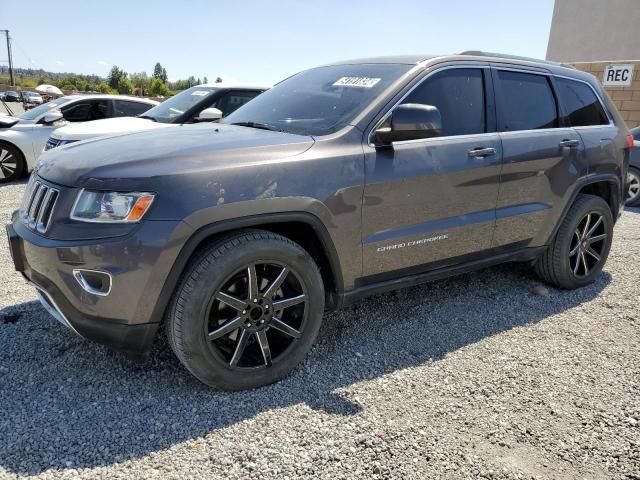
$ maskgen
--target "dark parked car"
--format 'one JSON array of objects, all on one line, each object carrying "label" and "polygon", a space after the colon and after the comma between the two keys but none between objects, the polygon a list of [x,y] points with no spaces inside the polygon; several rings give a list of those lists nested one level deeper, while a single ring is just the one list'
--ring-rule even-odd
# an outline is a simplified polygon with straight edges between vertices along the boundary
[{"label": "dark parked car", "polygon": [[5,92],[4,93],[3,100],[6,102],[19,102],[21,101],[20,96],[17,92],[13,91],[7,91]]},{"label": "dark parked car", "polygon": [[640,206],[640,127],[637,127],[631,130],[631,134],[633,135],[635,148],[631,152],[628,171],[627,174],[627,186],[626,205],[633,207]]},{"label": "dark parked car", "polygon": [[606,263],[615,224],[624,201],[624,178],[632,137],[594,76],[552,63],[478,52],[437,57],[409,56],[356,60],[311,69],[288,78],[216,124],[197,124],[84,142],[46,151],[29,181],[21,209],[14,213],[8,232],[15,266],[35,288],[44,307],[78,334],[129,352],[146,352],[163,321],[172,349],[190,372],[207,384],[233,390],[259,386],[284,377],[303,359],[316,338],[325,309],[341,308],[365,296],[507,261],[532,262],[543,281],[569,290],[592,283]]}]

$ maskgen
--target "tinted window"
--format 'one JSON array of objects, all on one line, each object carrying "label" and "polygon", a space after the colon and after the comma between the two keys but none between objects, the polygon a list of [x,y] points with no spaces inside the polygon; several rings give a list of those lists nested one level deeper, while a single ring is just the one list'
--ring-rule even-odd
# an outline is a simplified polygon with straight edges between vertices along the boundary
[{"label": "tinted window", "polygon": [[223,123],[261,123],[278,130],[305,135],[324,135],[333,133],[346,126],[374,101],[394,82],[410,70],[411,65],[395,64],[349,64],[324,66],[305,71],[288,78],[246,104],[224,119]]},{"label": "tinted window", "polygon": [[114,100],[113,105],[114,110],[113,113],[113,117],[137,116],[145,112],[153,106],[147,103],[130,101],[118,100]]},{"label": "tinted window", "polygon": [[640,141],[640,127],[638,127],[631,130],[631,133],[636,141]]},{"label": "tinted window", "polygon": [[231,91],[216,101],[212,106],[222,111],[224,116],[226,116],[233,112],[251,100],[261,92],[253,91]]},{"label": "tinted window", "polygon": [[608,119],[598,99],[591,88],[584,83],[568,79],[560,78],[555,78],[559,89],[559,95],[570,126],[583,126],[607,124],[609,123]]},{"label": "tinted window", "polygon": [[482,133],[486,131],[483,72],[479,69],[448,69],[435,74],[428,78],[412,92],[408,96],[402,103],[416,103],[435,106],[439,109],[442,120],[442,135],[447,136]]},{"label": "tinted window", "polygon": [[82,101],[76,102],[68,106],[61,109],[64,117],[67,121],[74,122],[82,122],[107,118],[108,109],[107,100],[106,100]]},{"label": "tinted window", "polygon": [[539,75],[507,71],[497,71],[498,82],[496,89],[502,120],[501,130],[508,131],[553,128],[558,126],[556,102],[547,77],[543,75]]}]

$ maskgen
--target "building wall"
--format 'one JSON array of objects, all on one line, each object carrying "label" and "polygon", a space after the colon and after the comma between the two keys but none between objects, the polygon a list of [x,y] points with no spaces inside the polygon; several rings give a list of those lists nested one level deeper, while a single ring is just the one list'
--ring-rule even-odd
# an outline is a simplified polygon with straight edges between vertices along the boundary
[{"label": "building wall", "polygon": [[[615,63],[634,64],[634,71],[631,86],[627,87],[604,87],[608,94],[611,98],[622,115],[628,127],[633,128],[640,125],[640,61],[633,62],[627,61],[615,62]],[[613,62],[578,62],[571,64],[578,69],[595,75],[601,84],[603,81],[604,71],[606,66]]]},{"label": "building wall", "polygon": [[555,0],[552,22],[546,59],[568,63],[597,61],[640,60],[640,0]]}]

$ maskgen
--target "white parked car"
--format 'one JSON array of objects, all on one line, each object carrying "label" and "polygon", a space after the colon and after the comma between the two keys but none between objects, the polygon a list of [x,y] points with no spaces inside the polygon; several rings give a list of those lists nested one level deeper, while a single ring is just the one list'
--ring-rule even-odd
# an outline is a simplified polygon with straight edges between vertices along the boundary
[{"label": "white parked car", "polygon": [[141,115],[134,118],[116,118],[93,121],[80,124],[73,124],[62,127],[54,131],[46,144],[46,150],[62,145],[78,141],[104,136],[109,136],[167,127],[172,125],[208,121],[215,121],[231,113],[267,89],[269,87],[240,85],[224,83],[213,83],[195,86],[181,92]]},{"label": "white parked car", "polygon": [[24,172],[32,169],[52,132],[68,122],[74,123],[116,117],[140,115],[158,104],[158,102],[143,98],[114,95],[71,95],[52,100],[25,112],[18,117],[4,115],[0,116],[0,184],[19,179]]},{"label": "white parked car", "polygon": [[43,100],[42,96],[38,93],[36,92],[26,91],[22,91],[21,94],[22,94],[23,102],[27,104],[34,105],[39,105],[43,104]]}]

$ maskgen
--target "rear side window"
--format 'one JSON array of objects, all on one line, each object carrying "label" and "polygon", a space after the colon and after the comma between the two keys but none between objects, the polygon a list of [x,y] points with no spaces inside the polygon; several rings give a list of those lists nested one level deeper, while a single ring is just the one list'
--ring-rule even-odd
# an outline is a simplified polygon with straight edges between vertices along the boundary
[{"label": "rear side window", "polygon": [[114,100],[113,107],[114,108],[113,115],[115,117],[137,116],[145,112],[150,109],[153,105],[141,102],[128,101],[124,100]]},{"label": "rear side window", "polygon": [[556,78],[561,102],[568,121],[571,126],[588,126],[608,124],[609,122],[605,112],[599,100],[591,88],[586,83],[563,78]]},{"label": "rear side window", "polygon": [[229,115],[262,92],[256,91],[231,91],[217,101],[214,106],[223,112],[223,116]]},{"label": "rear side window", "polygon": [[448,136],[484,133],[486,129],[485,104],[483,73],[481,69],[467,68],[456,68],[444,70],[434,74],[412,91],[402,103],[415,103],[436,106],[440,112],[442,119],[442,136]]},{"label": "rear side window", "polygon": [[558,127],[557,107],[553,93],[547,77],[543,75],[498,70],[496,90],[501,120],[500,130],[505,131],[530,130]]}]

